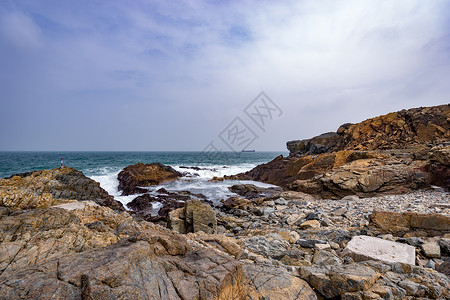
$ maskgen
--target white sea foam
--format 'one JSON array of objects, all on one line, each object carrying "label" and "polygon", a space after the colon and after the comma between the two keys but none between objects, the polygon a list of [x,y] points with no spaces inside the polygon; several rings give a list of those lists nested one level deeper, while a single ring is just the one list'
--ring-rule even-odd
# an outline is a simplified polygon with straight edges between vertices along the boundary
[{"label": "white sea foam", "polygon": [[137,195],[122,196],[118,189],[119,182],[117,178],[118,174],[121,171],[112,171],[110,170],[109,172],[105,172],[105,174],[101,175],[94,175],[90,176],[90,178],[100,183],[100,186],[105,190],[117,200],[121,202],[124,206],[125,205],[134,199]]},{"label": "white sea foam", "polygon": [[[199,170],[194,169],[190,167],[186,168],[174,165],[173,168],[185,174],[186,175],[178,180],[161,184],[162,185],[148,187],[150,193],[155,193],[159,188],[164,188],[171,192],[188,190],[193,193],[199,193],[205,195],[210,200],[216,203],[221,200],[236,195],[227,188],[233,185],[241,183],[246,184],[254,184],[261,187],[273,187],[273,185],[252,181],[232,180],[228,180],[220,182],[210,182],[208,180],[215,176],[220,177],[227,175],[232,175],[248,171],[254,167],[254,164],[243,164],[239,165],[226,166],[220,165],[198,166]],[[91,175],[90,178],[100,183],[100,186],[116,199],[125,205],[139,195],[122,196],[118,189],[119,183],[117,177],[120,170],[113,170],[107,167],[95,171],[96,175]]]}]

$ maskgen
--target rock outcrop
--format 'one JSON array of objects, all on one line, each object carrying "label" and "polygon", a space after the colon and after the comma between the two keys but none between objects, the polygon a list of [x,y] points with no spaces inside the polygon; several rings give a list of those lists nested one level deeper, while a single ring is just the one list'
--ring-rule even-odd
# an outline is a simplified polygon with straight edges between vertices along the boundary
[{"label": "rock outcrop", "polygon": [[93,180],[87,177],[81,172],[73,168],[64,167],[47,170],[29,172],[15,175],[4,179],[0,178],[0,199],[2,199],[1,205],[13,208],[47,208],[54,205],[67,202],[71,200],[91,200],[103,206],[107,206],[120,211],[124,210],[123,205],[112,197]]},{"label": "rock outcrop", "polygon": [[340,126],[336,133],[326,133],[310,139],[298,141],[291,141],[287,142],[287,148],[293,154],[318,154],[328,152],[343,150],[370,150],[401,149],[410,147],[416,145],[422,145],[427,143],[448,141],[450,138],[450,131],[449,127],[450,117],[450,104],[438,106],[415,108],[392,113],[369,119],[357,124],[352,124],[348,123]]},{"label": "rock outcrop", "polygon": [[121,171],[118,175],[119,185],[119,189],[123,195],[130,195],[138,193],[143,193],[147,192],[147,189],[141,187],[160,184],[164,182],[175,180],[183,174],[175,170],[171,166],[166,166],[160,163],[153,163],[149,164],[137,163],[137,164],[128,166]]},{"label": "rock outcrop", "polygon": [[356,124],[343,124],[336,133],[327,133],[308,140],[288,142],[287,146],[291,153],[288,157],[279,156],[272,161],[258,166],[248,172],[232,176],[225,176],[225,179],[244,179],[260,181],[278,185],[289,190],[303,192],[326,198],[341,198],[348,195],[355,195],[366,197],[381,194],[399,194],[436,185],[450,190],[450,143],[450,105],[442,105],[434,107],[411,109],[378,117]]}]

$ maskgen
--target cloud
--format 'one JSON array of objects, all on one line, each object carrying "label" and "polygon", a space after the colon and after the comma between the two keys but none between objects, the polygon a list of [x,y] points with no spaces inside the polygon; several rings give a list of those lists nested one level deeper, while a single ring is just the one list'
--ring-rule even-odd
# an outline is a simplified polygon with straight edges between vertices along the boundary
[{"label": "cloud", "polygon": [[1,16],[1,33],[4,38],[8,41],[16,46],[23,48],[35,48],[41,46],[41,30],[30,17],[19,11],[14,11]]},{"label": "cloud", "polygon": [[[123,143],[108,141],[108,148],[102,148],[106,141],[96,138],[120,132],[129,150],[200,150],[243,110],[260,91],[264,91],[286,112],[280,120],[264,133],[255,145],[261,149],[283,149],[286,139],[305,138],[315,134],[336,129],[340,123],[361,121],[365,118],[405,108],[440,104],[448,102],[450,74],[450,19],[446,12],[450,7],[447,1],[373,1],[328,1],[229,1],[225,3],[213,1],[68,1],[24,1],[11,8],[0,6],[1,43],[23,48],[38,49],[32,53],[16,51],[8,48],[0,58],[0,64],[9,66],[0,72],[3,105],[8,108],[0,126],[16,119],[18,107],[38,107],[43,115],[34,115],[30,110],[31,120],[42,125],[41,136],[57,135],[60,130],[47,124],[46,118],[57,116],[54,106],[64,110],[66,118],[74,122],[82,119],[92,142],[80,144],[83,149],[123,149]],[[55,149],[50,137],[49,144],[21,143],[25,147]],[[18,126],[16,136],[27,138],[27,128]],[[64,130],[79,137],[77,125]],[[4,136],[4,140],[18,143],[10,136]],[[180,146],[176,139],[181,139],[185,142]]]}]

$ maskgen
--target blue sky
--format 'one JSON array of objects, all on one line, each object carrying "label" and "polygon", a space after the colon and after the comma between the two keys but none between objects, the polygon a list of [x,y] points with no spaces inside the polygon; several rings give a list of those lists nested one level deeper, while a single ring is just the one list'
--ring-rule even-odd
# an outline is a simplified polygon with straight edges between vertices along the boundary
[{"label": "blue sky", "polygon": [[[328,131],[334,131],[341,123],[358,122],[370,117],[407,108],[450,103],[450,2],[445,0],[346,1],[89,1],[0,0],[0,150],[201,150],[212,141],[218,141],[218,135],[238,116],[259,136],[251,147],[260,150],[285,150],[286,140],[307,138]],[[263,90],[283,111],[282,116],[272,120],[263,131],[245,116],[244,109]]]}]

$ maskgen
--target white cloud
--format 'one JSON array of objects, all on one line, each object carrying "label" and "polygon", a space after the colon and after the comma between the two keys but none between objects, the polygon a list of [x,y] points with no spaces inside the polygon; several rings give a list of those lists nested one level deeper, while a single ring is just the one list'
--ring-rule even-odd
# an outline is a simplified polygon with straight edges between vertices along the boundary
[{"label": "white cloud", "polygon": [[8,41],[17,46],[25,48],[35,48],[41,46],[41,31],[39,27],[35,24],[31,18],[23,13],[18,11],[14,11],[0,16],[1,32],[2,34]]}]

